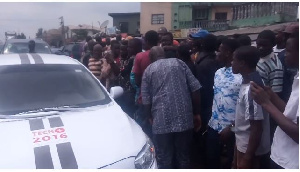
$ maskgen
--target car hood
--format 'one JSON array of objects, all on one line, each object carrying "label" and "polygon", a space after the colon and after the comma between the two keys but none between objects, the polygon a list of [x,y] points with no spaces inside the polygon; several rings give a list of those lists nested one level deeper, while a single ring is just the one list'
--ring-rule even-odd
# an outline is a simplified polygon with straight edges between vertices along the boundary
[{"label": "car hood", "polygon": [[61,112],[55,112],[53,115],[27,119],[4,120],[0,121],[0,136],[1,140],[0,145],[0,168],[69,168],[101,168],[129,158],[133,159],[130,164],[124,168],[134,168],[134,159],[148,139],[142,130],[129,116],[125,114],[117,104],[112,103],[108,106],[88,108],[73,111]]}]

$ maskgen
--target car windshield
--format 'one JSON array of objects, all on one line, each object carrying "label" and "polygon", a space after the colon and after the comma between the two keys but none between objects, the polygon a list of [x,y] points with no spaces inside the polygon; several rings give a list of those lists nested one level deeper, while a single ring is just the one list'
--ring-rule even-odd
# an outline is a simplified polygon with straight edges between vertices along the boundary
[{"label": "car windshield", "polygon": [[[27,53],[29,52],[28,43],[26,42],[17,42],[13,43],[9,43],[5,46],[4,50],[4,54],[13,53]],[[35,46],[35,51],[36,53],[51,54],[51,52],[48,45],[45,43],[37,43],[36,41]]]},{"label": "car windshield", "polygon": [[64,64],[47,65],[43,64],[37,65],[25,65],[3,66],[0,67],[0,88],[1,92],[0,97],[0,114],[5,115],[12,115],[23,112],[46,108],[66,106],[86,107],[107,104],[111,102],[111,100],[107,93],[104,91],[100,84],[85,68],[80,65],[68,65]]}]

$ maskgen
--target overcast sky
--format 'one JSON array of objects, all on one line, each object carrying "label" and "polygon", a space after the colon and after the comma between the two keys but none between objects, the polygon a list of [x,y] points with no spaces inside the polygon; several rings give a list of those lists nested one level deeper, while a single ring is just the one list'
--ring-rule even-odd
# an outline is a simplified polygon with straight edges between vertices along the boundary
[{"label": "overcast sky", "polygon": [[38,28],[43,28],[44,30],[53,29],[58,29],[60,22],[59,17],[64,16],[65,25],[74,25],[85,24],[92,25],[99,27],[98,21],[101,23],[108,19],[110,23],[109,23],[108,27],[112,27],[112,18],[107,14],[110,13],[137,12],[140,12],[140,2],[71,2],[5,2],[0,2],[0,39],[3,43],[5,39],[5,31],[15,31],[20,33],[23,32],[27,37],[34,38]]}]

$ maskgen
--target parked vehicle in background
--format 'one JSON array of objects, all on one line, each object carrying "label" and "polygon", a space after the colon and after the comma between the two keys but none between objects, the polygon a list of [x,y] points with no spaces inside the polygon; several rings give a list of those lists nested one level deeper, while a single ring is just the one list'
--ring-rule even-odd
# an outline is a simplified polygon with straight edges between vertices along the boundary
[{"label": "parked vehicle in background", "polygon": [[55,54],[62,55],[66,55],[71,57],[77,60],[81,60],[80,59],[82,51],[82,46],[81,42],[72,42],[74,43],[70,43],[64,46],[62,50],[57,50]]},{"label": "parked vehicle in background", "polygon": [[[20,53],[27,53],[29,52],[28,43],[31,39],[7,39],[5,43],[3,48],[1,50],[1,54],[5,54]],[[35,42],[35,51],[36,53],[47,54],[51,54],[50,46],[44,41],[42,40],[36,39]]]},{"label": "parked vehicle in background", "polygon": [[62,47],[56,48],[57,47],[52,47],[50,48],[52,53],[54,54],[58,54],[56,53],[60,51],[63,49],[63,45]]}]

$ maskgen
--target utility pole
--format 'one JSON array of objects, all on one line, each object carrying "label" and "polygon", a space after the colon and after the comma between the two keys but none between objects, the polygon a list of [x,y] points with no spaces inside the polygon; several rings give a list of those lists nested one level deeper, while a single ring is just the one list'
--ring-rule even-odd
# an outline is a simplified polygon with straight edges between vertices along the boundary
[{"label": "utility pole", "polygon": [[62,15],[59,19],[61,20],[60,24],[62,29],[62,35],[63,41],[63,45],[65,45],[65,34],[64,21],[64,20]]}]

